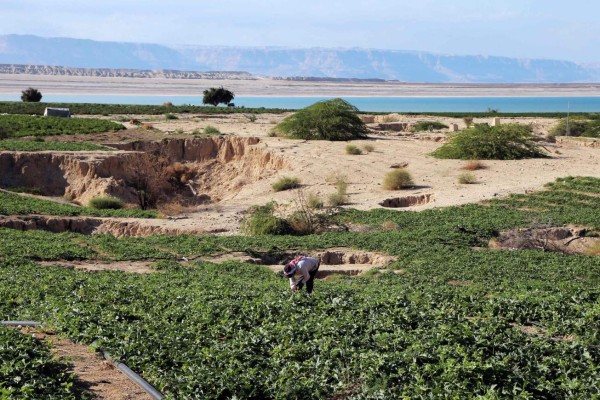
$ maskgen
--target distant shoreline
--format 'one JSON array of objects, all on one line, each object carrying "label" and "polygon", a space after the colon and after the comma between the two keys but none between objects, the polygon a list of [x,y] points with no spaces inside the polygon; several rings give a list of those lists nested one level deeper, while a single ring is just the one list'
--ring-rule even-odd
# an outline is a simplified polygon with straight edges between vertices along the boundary
[{"label": "distant shoreline", "polygon": [[126,78],[6,74],[0,74],[0,94],[11,94],[20,95],[21,91],[30,86],[37,88],[44,94],[80,95],[147,96],[187,96],[200,94],[208,87],[223,86],[233,91],[237,96],[260,97],[441,97],[600,97],[600,83],[548,84],[479,84],[463,83],[441,84],[390,82],[350,82],[304,81],[263,78],[249,80],[235,79],[177,79],[155,78]]}]

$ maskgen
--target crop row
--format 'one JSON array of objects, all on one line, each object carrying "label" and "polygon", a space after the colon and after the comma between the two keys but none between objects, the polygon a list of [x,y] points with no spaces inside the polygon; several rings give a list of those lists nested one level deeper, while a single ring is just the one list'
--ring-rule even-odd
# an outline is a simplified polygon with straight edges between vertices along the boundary
[{"label": "crop row", "polygon": [[78,398],[74,388],[74,376],[68,372],[68,366],[54,358],[48,346],[28,335],[23,334],[14,329],[0,325],[0,359],[2,363],[0,367],[0,399],[48,399],[65,400]]},{"label": "crop row", "polygon": [[21,195],[5,191],[0,191],[0,215],[30,215],[34,214],[45,215],[70,216],[120,217],[137,218],[153,218],[157,217],[156,211],[136,209],[120,209],[116,210],[108,209],[97,209],[66,204],[61,204],[53,201]]},{"label": "crop row", "polygon": [[108,120],[88,118],[72,118],[44,117],[32,115],[0,115],[0,132],[4,136],[10,138],[29,136],[68,135],[95,133],[119,130],[124,129],[123,125]]},{"label": "crop row", "polygon": [[0,140],[0,151],[78,151],[112,151],[115,149],[87,142],[50,142],[42,141],[20,140]]}]

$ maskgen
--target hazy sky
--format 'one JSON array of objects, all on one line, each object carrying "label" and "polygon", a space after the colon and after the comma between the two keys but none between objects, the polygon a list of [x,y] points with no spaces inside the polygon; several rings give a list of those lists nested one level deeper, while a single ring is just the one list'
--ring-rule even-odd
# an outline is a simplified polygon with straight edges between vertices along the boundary
[{"label": "hazy sky", "polygon": [[477,54],[532,58],[562,59],[583,62],[600,62],[600,2],[596,0],[307,0],[194,0],[57,0],[51,1],[29,0],[0,0],[0,34],[17,33],[116,41],[182,44],[241,46],[348,47],[431,51],[446,54]]}]

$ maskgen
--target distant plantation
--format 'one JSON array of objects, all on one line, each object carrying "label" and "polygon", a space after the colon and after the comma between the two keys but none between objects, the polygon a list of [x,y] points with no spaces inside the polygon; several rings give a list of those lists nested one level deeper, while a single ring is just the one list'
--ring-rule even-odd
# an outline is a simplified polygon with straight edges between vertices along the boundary
[{"label": "distant plantation", "polygon": [[0,115],[0,129],[6,137],[10,138],[28,136],[68,135],[80,134],[97,133],[124,129],[123,125],[114,122],[101,119],[83,118],[71,118],[45,117],[26,115]]}]

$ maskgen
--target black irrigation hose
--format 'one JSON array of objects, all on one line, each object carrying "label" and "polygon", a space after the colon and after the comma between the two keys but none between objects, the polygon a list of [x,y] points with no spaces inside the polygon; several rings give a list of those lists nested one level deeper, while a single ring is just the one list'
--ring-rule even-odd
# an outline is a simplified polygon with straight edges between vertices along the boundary
[{"label": "black irrigation hose", "polygon": [[[126,365],[118,361],[114,361],[110,355],[100,348],[98,348],[101,352],[105,359],[109,360],[116,367],[128,377],[128,378],[139,386],[149,394],[154,400],[162,400],[165,396],[157,390],[139,375],[132,370]],[[0,321],[1,325],[14,326],[27,326],[36,327],[41,325],[41,322],[33,321]]]}]

